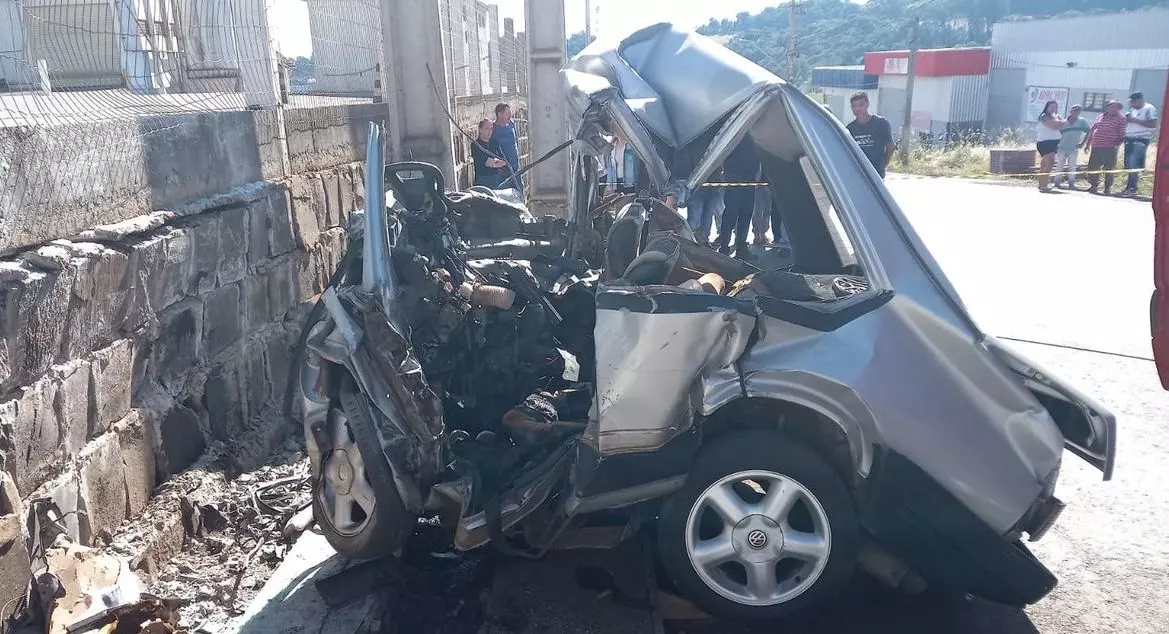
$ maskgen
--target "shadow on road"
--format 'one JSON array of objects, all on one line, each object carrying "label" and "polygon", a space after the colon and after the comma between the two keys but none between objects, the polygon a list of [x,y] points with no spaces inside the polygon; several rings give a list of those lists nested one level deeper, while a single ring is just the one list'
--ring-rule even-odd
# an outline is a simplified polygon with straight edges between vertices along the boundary
[{"label": "shadow on road", "polygon": [[667,621],[666,632],[670,634],[772,634],[844,634],[848,633],[883,634],[930,633],[967,634],[994,632],[1000,634],[1031,634],[1039,632],[1024,611],[976,599],[967,600],[962,597],[932,593],[914,597],[901,595],[881,587],[870,578],[859,575],[848,593],[823,607],[810,617],[781,624],[743,625],[712,621],[702,622]]},{"label": "shadow on road", "polygon": [[[304,537],[237,627],[227,629],[240,634],[365,634],[387,631],[452,634],[638,634],[655,632],[649,604],[643,558],[635,539],[612,551],[556,551],[539,561],[499,558],[490,550],[475,551],[460,557],[434,557],[425,546],[404,562],[411,574],[387,576],[388,583],[359,583],[352,589],[354,602],[330,608],[316,589],[317,580],[338,581],[334,575],[349,566],[319,537],[311,534]],[[1038,632],[1024,612],[979,600],[931,592],[914,598],[889,591],[859,572],[849,591],[802,620],[746,625],[709,620],[666,620],[667,634],[907,634],[911,633],[982,634],[1034,634]],[[662,596],[662,616],[693,615],[697,611],[683,602]]]}]

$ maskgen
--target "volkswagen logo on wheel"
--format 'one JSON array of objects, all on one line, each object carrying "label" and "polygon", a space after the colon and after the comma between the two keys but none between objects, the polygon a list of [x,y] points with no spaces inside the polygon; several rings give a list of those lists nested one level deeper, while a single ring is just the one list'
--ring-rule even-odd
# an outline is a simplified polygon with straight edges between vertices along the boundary
[{"label": "volkswagen logo on wheel", "polygon": [[768,538],[764,531],[756,529],[748,533],[746,540],[750,547],[757,550],[762,548],[767,544]]}]

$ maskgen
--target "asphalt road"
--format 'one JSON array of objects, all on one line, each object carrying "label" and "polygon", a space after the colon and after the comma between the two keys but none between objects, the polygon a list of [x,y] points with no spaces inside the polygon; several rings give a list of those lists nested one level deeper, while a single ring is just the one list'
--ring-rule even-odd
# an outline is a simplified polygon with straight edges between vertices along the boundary
[{"label": "asphalt road", "polygon": [[[1078,193],[1046,196],[1032,189],[956,181],[907,179],[890,181],[889,188],[963,298],[975,319],[991,334],[1150,358],[1148,303],[1152,287],[1153,237],[1154,225],[1150,204]],[[1169,620],[1169,501],[1162,478],[1169,474],[1169,443],[1166,439],[1169,393],[1161,390],[1152,361],[1028,344],[1014,344],[1020,351],[1095,397],[1116,414],[1120,431],[1115,479],[1102,483],[1099,472],[1067,453],[1057,495],[1069,505],[1055,528],[1033,550],[1061,579],[1059,587],[1043,601],[1025,611],[1030,623],[1001,622],[1005,632],[1165,632]]]}]

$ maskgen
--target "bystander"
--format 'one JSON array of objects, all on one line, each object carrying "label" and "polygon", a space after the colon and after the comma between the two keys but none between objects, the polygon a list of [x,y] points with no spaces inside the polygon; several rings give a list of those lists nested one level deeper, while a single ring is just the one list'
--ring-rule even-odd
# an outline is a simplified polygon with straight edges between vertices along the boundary
[{"label": "bystander", "polygon": [[1142,92],[1134,92],[1130,97],[1130,109],[1126,116],[1127,123],[1124,142],[1124,168],[1129,171],[1127,175],[1127,186],[1123,193],[1130,196],[1138,193],[1139,180],[1146,165],[1147,150],[1154,137],[1157,124],[1157,110],[1152,104],[1145,102]]},{"label": "bystander", "polygon": [[505,178],[507,163],[501,158],[502,154],[498,143],[493,137],[493,126],[490,119],[484,118],[478,123],[477,138],[473,141],[471,149],[474,167],[474,185],[493,189],[498,189]]},{"label": "bystander", "polygon": [[1114,180],[1119,148],[1124,141],[1127,123],[1125,117],[1121,114],[1122,104],[1116,100],[1110,100],[1103,113],[1099,115],[1091,127],[1088,135],[1087,146],[1089,158],[1085,175],[1090,184],[1089,192],[1098,193],[1101,172],[1104,174],[1104,195],[1110,195]]},{"label": "bystander", "polygon": [[724,195],[725,207],[719,229],[718,244],[721,253],[730,255],[732,251],[731,242],[734,237],[734,256],[747,261],[753,257],[748,247],[748,240],[754,214],[755,192],[753,187],[735,185],[754,181],[760,164],[755,145],[750,137],[745,137],[724,161],[723,167],[725,179],[730,183]]},{"label": "bystander", "polygon": [[520,168],[519,160],[518,137],[510,106],[505,103],[500,103],[495,108],[496,119],[494,123],[492,138],[498,145],[503,157],[510,166],[509,180],[505,180],[504,187],[515,188],[522,196],[524,187],[522,177],[516,173]]},{"label": "bystander", "polygon": [[1055,168],[1056,174],[1053,180],[1053,185],[1059,188],[1063,182],[1070,189],[1075,189],[1076,175],[1080,149],[1090,125],[1085,118],[1081,116],[1083,108],[1079,105],[1073,105],[1063,126],[1060,131],[1061,136],[1059,142]]},{"label": "bystander", "polygon": [[887,119],[869,112],[869,99],[866,92],[857,92],[850,99],[850,105],[855,119],[846,126],[850,134],[881,177],[885,178],[887,166],[895,150],[891,125]]}]

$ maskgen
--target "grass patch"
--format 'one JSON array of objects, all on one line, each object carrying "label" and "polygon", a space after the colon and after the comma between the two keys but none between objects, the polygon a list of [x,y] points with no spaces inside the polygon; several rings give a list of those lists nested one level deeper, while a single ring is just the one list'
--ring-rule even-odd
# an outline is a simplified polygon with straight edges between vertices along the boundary
[{"label": "grass patch", "polygon": [[908,163],[903,163],[896,154],[889,169],[893,172],[938,177],[981,178],[990,177],[990,148],[985,146],[974,146],[962,144],[948,147],[914,146],[911,151]]}]

